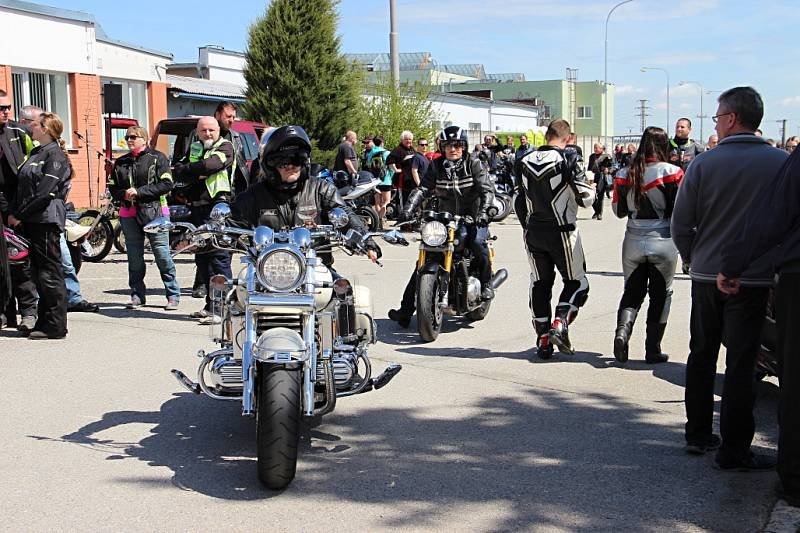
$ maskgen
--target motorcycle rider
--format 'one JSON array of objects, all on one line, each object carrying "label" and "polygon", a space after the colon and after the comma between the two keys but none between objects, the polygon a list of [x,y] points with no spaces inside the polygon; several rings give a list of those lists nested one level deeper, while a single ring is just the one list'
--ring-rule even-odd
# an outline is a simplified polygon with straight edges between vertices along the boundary
[{"label": "motorcycle rider", "polygon": [[[533,317],[533,326],[537,335],[537,355],[544,360],[552,356],[554,342],[562,351],[573,353],[568,334],[568,325],[575,319],[579,308],[587,301],[589,288],[581,239],[575,223],[578,207],[591,207],[595,197],[595,191],[587,182],[581,159],[576,152],[565,150],[570,134],[570,127],[567,121],[558,118],[549,124],[545,137],[547,144],[523,158],[520,166],[521,174],[517,176],[517,196],[515,200],[516,213],[522,226],[531,269],[531,284],[530,305]],[[551,322],[551,295],[555,278],[554,267],[560,272],[564,286],[555,309],[555,319]]]},{"label": "motorcycle rider", "polygon": [[[231,174],[235,158],[235,151],[232,143],[220,135],[219,123],[213,116],[200,117],[197,126],[197,140],[192,143],[188,154],[179,162],[174,165],[173,175],[177,178],[189,183],[187,195],[191,208],[191,222],[196,225],[206,224],[214,204],[231,201]],[[221,274],[231,279],[231,258],[229,252],[221,250],[195,254],[195,263],[206,290],[206,303],[204,309],[190,314],[192,318],[216,320],[210,315],[210,302],[208,286],[211,275]]]},{"label": "motorcycle rider", "polygon": [[670,142],[669,163],[679,166],[684,171],[694,158],[701,153],[705,151],[705,147],[701,143],[689,138],[692,128],[692,124],[690,119],[686,118],[680,118],[676,123],[675,132],[675,136]]},{"label": "motorcycle rider", "polygon": [[[432,161],[418,188],[412,192],[404,209],[398,218],[400,222],[409,220],[423,199],[435,196],[440,200],[439,209],[455,215],[472,217],[474,224],[468,225],[468,245],[473,252],[482,288],[482,299],[491,300],[494,296],[494,291],[489,285],[491,278],[491,268],[487,243],[489,220],[488,210],[494,199],[494,189],[485,167],[479,159],[470,155],[468,149],[468,135],[466,130],[456,126],[449,126],[438,135],[438,142],[444,156]],[[404,292],[400,308],[390,310],[389,318],[399,323],[403,327],[408,327],[411,317],[415,311],[415,298],[417,273],[415,268]]]},{"label": "motorcycle rider", "polygon": [[[272,133],[264,146],[260,160],[263,179],[238,195],[231,207],[231,220],[243,222],[252,227],[263,225],[277,230],[307,225],[322,224],[330,210],[338,207],[350,214],[348,224],[343,230],[352,229],[364,233],[368,231],[361,218],[352,213],[341,198],[334,184],[310,175],[310,164],[311,143],[303,128],[295,125],[286,125],[278,128]],[[369,238],[366,243],[368,257],[375,262],[381,255],[380,247]],[[329,252],[318,254],[329,267],[332,260]]]}]

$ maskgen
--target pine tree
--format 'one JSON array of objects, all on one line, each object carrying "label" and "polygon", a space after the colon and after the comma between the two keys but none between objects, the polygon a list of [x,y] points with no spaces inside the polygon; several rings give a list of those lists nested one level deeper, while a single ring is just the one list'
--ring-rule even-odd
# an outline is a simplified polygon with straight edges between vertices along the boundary
[{"label": "pine tree", "polygon": [[348,64],[340,52],[340,41],[336,34],[338,15],[335,9],[338,0],[273,0],[264,13],[250,28],[244,73],[247,84],[245,111],[246,117],[275,125],[295,124],[302,126],[320,149],[329,150],[337,146],[344,132],[349,129],[357,130],[361,120],[360,75],[353,66]]}]

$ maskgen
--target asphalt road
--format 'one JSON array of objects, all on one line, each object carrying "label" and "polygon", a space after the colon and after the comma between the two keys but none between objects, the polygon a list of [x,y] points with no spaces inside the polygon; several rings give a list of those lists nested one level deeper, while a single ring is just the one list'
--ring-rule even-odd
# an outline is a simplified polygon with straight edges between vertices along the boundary
[{"label": "asphalt road", "polygon": [[[240,416],[237,403],[222,403],[187,393],[168,373],[173,367],[195,374],[197,348],[212,349],[206,329],[186,317],[203,304],[185,295],[180,312],[167,312],[155,265],[150,266],[148,307],[127,311],[126,266],[123,255],[113,254],[102,264],[86,264],[80,275],[85,296],[101,305],[101,314],[70,314],[67,340],[32,342],[11,331],[0,332],[4,407],[0,429],[0,530],[158,531],[376,531],[389,529],[459,531],[757,531],[765,525],[775,500],[776,474],[723,473],[712,468],[712,456],[692,457],[683,453],[683,382],[688,343],[689,280],[679,274],[664,345],[671,361],[654,367],[643,363],[644,323],[636,325],[628,365],[619,366],[611,353],[616,308],[623,284],[619,257],[624,224],[608,215],[604,221],[581,220],[591,286],[589,299],[571,330],[576,355],[556,354],[551,361],[532,360],[533,337],[527,302],[529,269],[516,219],[495,226],[498,265],[509,269],[510,279],[501,289],[486,320],[472,324],[449,319],[436,343],[422,344],[414,328],[405,331],[386,319],[387,309],[397,306],[417,249],[385,246],[382,270],[362,258],[338,258],[338,269],[372,288],[380,340],[370,351],[378,371],[389,361],[403,363],[403,371],[383,390],[339,401],[336,412],[305,430],[296,481],[283,493],[264,490],[256,478],[254,421]],[[756,446],[775,453],[777,385],[769,379],[758,388]],[[189,258],[178,263],[181,283],[189,287],[194,273]]]}]

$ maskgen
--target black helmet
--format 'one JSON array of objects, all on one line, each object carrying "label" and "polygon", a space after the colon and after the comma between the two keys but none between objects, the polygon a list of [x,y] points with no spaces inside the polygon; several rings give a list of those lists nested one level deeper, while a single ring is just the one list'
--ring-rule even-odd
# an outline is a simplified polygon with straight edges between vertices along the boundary
[{"label": "black helmet", "polygon": [[277,171],[276,162],[285,159],[298,159],[303,169],[303,175],[301,179],[305,179],[309,174],[311,143],[306,133],[302,127],[293,125],[286,125],[272,131],[264,143],[260,159],[260,165],[268,183],[275,185],[280,183],[280,176]]},{"label": "black helmet", "polygon": [[449,126],[442,130],[438,136],[437,141],[440,151],[444,154],[445,149],[444,144],[449,141],[461,141],[463,148],[463,153],[466,157],[468,149],[468,134],[466,130],[458,126],[452,125],[454,126]]}]

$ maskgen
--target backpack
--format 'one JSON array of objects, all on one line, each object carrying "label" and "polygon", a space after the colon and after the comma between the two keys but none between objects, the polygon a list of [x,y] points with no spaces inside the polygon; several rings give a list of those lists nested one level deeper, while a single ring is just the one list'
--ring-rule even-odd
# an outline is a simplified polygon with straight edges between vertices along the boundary
[{"label": "backpack", "polygon": [[372,173],[375,178],[382,180],[386,175],[387,170],[385,162],[382,155],[386,152],[383,150],[374,152],[370,161],[368,170]]}]

